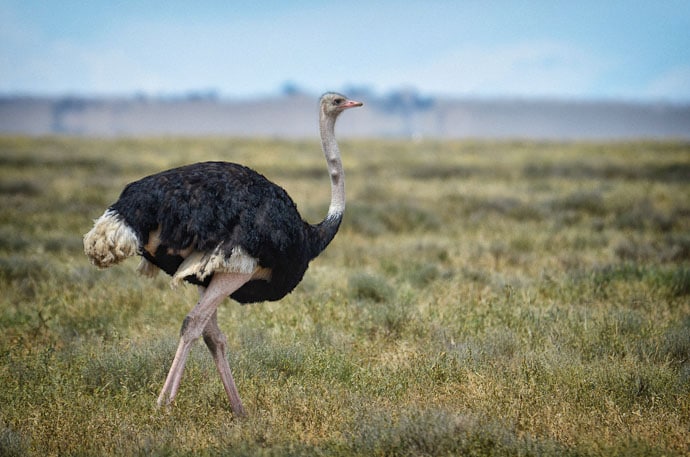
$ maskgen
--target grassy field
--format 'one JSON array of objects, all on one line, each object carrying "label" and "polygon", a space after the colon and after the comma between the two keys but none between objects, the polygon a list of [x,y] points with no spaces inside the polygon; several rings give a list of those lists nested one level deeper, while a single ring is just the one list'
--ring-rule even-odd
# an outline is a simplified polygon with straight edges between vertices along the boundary
[{"label": "grassy field", "polygon": [[229,160],[248,164],[289,190],[306,219],[316,222],[325,215],[329,199],[328,176],[316,142],[211,139],[97,140],[0,138],[0,455],[327,455],[350,456],[484,455],[649,456],[690,455],[690,143],[642,143],[425,142],[361,141],[342,143],[349,202],[341,231],[326,252],[313,262],[301,286],[280,302],[240,306],[228,300],[219,311],[219,322],[229,338],[231,363],[249,418],[234,419],[205,345],[196,344],[174,407],[158,410],[154,405],[173,356],[182,319],[197,299],[194,286],[172,289],[163,274],[153,281],[136,276],[137,259],[103,272],[92,267],[82,253],[82,235],[129,181],[166,168],[200,160]]}]

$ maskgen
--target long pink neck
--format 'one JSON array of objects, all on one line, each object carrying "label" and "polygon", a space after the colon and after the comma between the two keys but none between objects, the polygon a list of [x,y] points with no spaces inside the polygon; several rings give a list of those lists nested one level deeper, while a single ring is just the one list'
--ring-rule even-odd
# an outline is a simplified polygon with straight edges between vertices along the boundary
[{"label": "long pink neck", "polygon": [[326,159],[331,183],[331,199],[327,215],[324,220],[315,226],[319,240],[317,249],[319,253],[327,246],[334,237],[337,232],[343,217],[345,206],[345,193],[344,172],[339,150],[334,131],[335,125],[336,117],[332,116],[328,116],[321,112],[320,119],[320,133],[323,152]]}]

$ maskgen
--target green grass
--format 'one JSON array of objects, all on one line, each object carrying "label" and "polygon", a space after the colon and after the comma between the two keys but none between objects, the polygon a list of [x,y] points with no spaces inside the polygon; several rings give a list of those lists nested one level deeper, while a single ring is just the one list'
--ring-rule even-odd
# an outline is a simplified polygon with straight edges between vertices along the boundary
[{"label": "green grass", "polygon": [[313,262],[302,284],[281,302],[241,306],[229,301],[219,310],[219,323],[228,336],[231,363],[249,418],[235,420],[204,344],[195,345],[174,407],[160,410],[154,405],[173,356],[182,319],[196,301],[195,287],[169,288],[167,277],[138,278],[135,259],[103,272],[91,267],[82,252],[81,237],[128,182],[163,169],[199,160],[229,160],[248,164],[288,189],[307,219],[316,223],[325,213],[329,199],[328,179],[317,142],[217,139],[104,140],[0,138],[0,427],[0,455],[316,455],[367,456],[468,455],[665,456],[690,454],[690,144],[669,142],[599,143],[343,141],[349,204],[341,231],[323,255]]}]

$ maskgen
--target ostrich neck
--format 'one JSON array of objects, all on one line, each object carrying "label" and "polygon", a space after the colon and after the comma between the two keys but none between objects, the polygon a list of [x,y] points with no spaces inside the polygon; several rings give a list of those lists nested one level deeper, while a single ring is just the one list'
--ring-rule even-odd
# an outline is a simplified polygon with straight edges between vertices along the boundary
[{"label": "ostrich neck", "polygon": [[323,221],[316,225],[318,241],[316,244],[316,251],[314,255],[318,255],[330,242],[334,237],[341,223],[345,207],[345,195],[344,172],[338,146],[334,135],[335,118],[321,113],[320,124],[320,133],[323,152],[325,156],[330,177],[331,185],[331,199],[327,215]]},{"label": "ostrich neck", "polygon": [[326,220],[337,218],[341,218],[344,211],[345,203],[344,172],[339,150],[334,131],[335,123],[335,117],[323,116],[320,122],[320,132],[323,152],[326,159],[331,182],[331,200]]}]

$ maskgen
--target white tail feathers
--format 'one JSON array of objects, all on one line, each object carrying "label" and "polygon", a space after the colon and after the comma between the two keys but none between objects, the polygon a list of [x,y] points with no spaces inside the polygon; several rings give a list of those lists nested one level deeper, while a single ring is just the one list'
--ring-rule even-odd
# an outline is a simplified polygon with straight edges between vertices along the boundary
[{"label": "white tail feathers", "polygon": [[[92,229],[84,235],[84,251],[94,265],[100,268],[106,268],[116,264],[129,257],[140,253],[140,243],[133,229],[113,210],[107,210],[100,218],[96,220]],[[209,252],[192,251],[183,261],[173,276],[171,285],[175,286],[185,278],[189,276],[194,276],[202,281],[215,272],[227,272],[247,274],[255,273],[257,278],[268,279],[271,274],[270,270],[260,268],[257,259],[252,257],[240,247],[233,247],[230,256],[226,256],[219,246]],[[137,269],[140,274],[149,277],[154,277],[159,271],[158,267],[143,257]]]},{"label": "white tail feathers", "polygon": [[84,235],[84,252],[90,259],[93,264],[100,268],[107,268],[120,262],[126,258],[137,254],[139,249],[139,242],[134,231],[122,219],[115,211],[108,209],[100,218],[95,221],[94,226],[89,232]]}]

